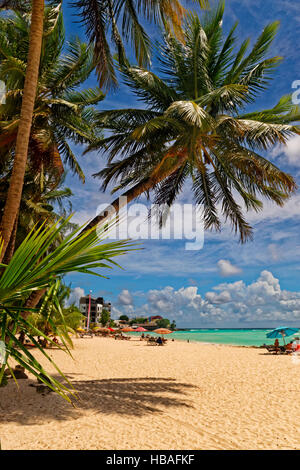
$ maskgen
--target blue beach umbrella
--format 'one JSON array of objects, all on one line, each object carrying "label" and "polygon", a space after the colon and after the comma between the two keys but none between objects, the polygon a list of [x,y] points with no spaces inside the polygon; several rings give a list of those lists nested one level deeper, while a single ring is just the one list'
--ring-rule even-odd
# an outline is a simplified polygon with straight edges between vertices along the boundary
[{"label": "blue beach umbrella", "polygon": [[298,332],[300,330],[296,328],[287,327],[285,326],[283,327],[279,327],[273,330],[265,335],[269,338],[277,338],[281,336],[282,336],[284,342],[284,338],[287,336],[290,336]]}]

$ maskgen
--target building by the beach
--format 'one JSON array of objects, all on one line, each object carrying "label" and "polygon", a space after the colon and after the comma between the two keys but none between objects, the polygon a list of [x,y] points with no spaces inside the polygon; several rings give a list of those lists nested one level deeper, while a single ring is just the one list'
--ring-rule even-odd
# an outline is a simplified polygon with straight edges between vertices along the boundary
[{"label": "building by the beach", "polygon": [[164,318],[163,317],[159,315],[154,315],[156,316],[150,316],[148,320],[149,323],[156,322],[158,321],[156,320],[160,320]]},{"label": "building by the beach", "polygon": [[[90,323],[96,323],[94,324],[100,323],[100,319],[102,311],[107,310],[110,314],[111,312],[111,303],[109,302],[105,302],[103,297],[99,297],[95,298],[91,297],[90,299],[91,303],[90,314]],[[81,313],[87,317],[88,316],[89,302],[89,296],[85,296],[80,298],[80,304],[79,306]]]}]

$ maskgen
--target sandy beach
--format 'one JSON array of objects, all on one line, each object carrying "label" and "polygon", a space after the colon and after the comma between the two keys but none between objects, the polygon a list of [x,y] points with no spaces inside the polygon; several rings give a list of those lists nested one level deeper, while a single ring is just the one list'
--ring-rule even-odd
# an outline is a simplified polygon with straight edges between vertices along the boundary
[{"label": "sandy beach", "polygon": [[60,350],[49,350],[50,354],[80,393],[81,401],[77,403],[75,408],[53,393],[42,396],[28,385],[36,382],[32,379],[20,380],[20,392],[11,380],[7,387],[0,388],[0,405],[1,409],[0,434],[2,449],[183,449],[300,449],[300,363],[294,363],[291,357],[266,355],[265,350],[217,345],[199,344],[168,341],[167,347],[150,347],[134,338],[130,341],[115,341],[109,338],[74,339],[73,359]]}]

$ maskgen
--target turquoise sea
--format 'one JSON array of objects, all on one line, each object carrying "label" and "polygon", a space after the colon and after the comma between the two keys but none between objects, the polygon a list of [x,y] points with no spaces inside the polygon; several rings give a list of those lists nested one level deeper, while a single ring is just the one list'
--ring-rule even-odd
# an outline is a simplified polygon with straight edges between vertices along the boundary
[{"label": "turquoise sea", "polygon": [[[177,340],[196,342],[226,344],[246,346],[260,346],[265,343],[270,344],[274,344],[274,339],[270,339],[266,337],[266,334],[274,328],[264,329],[257,329],[253,328],[251,329],[193,329],[182,331],[176,331],[166,336],[169,339],[173,338]],[[132,333],[134,336],[141,335],[141,333]],[[283,344],[281,339],[278,341]],[[293,335],[289,338],[293,339]]]}]

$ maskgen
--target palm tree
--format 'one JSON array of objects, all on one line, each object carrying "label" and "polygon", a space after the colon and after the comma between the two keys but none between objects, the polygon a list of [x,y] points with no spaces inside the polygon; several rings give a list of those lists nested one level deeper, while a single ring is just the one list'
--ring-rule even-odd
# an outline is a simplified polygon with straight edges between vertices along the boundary
[{"label": "palm tree", "polygon": [[4,255],[10,239],[19,209],[23,185],[26,166],[29,141],[38,80],[40,59],[43,35],[44,9],[44,0],[32,0],[32,4],[30,36],[28,56],[21,111],[20,122],[18,129],[13,169],[4,212],[1,222],[1,233],[3,241],[3,247],[0,257],[1,262]]},{"label": "palm tree", "polygon": [[[75,334],[77,329],[85,318],[76,307],[64,308],[65,299],[70,296],[71,288],[63,284],[60,279],[56,279],[50,287],[49,287],[37,313],[31,314],[28,318],[28,322],[33,324],[33,326],[43,332],[45,336],[59,336],[62,342],[65,347],[74,347],[69,333]],[[48,343],[47,339],[43,339],[42,342],[43,347],[47,347]],[[26,337],[26,329],[22,335],[22,336]],[[34,330],[27,333],[34,334]]]},{"label": "palm tree", "polygon": [[[69,199],[72,195],[71,190],[64,186],[64,178],[58,180],[55,172],[44,174],[34,173],[31,171],[26,171],[25,178],[19,214],[17,218],[16,230],[13,231],[3,263],[9,262],[16,247],[18,247],[31,230],[43,223],[53,223],[62,218],[67,218],[70,214],[72,210],[72,205]],[[9,182],[9,174],[0,179],[0,213],[2,212]]]},{"label": "palm tree", "polygon": [[[151,41],[140,21],[141,16],[148,21],[164,25],[168,31],[173,31],[178,38],[182,39],[181,25],[185,10],[179,0],[74,0],[71,4],[79,11],[87,36],[94,47],[94,54],[97,73],[101,87],[110,87],[117,84],[117,77],[108,35],[110,34],[112,43],[117,51],[119,62],[123,64],[127,62],[124,42],[130,42],[139,65],[144,66],[149,65],[151,56]],[[204,9],[208,4],[207,0],[196,0]]]},{"label": "palm tree", "polygon": [[[98,87],[87,89],[82,89],[82,85],[94,69],[92,49],[75,37],[65,45],[64,24],[60,9],[48,9],[45,16],[44,31],[44,37],[40,63],[36,97],[33,110],[33,123],[30,130],[28,146],[28,165],[33,173],[39,172],[43,174],[50,170],[56,169],[58,181],[64,171],[63,162],[68,164],[75,173],[84,181],[84,175],[70,146],[70,142],[77,144],[84,144],[91,143],[95,137],[93,106],[103,99],[104,95]],[[26,67],[26,59],[29,42],[30,18],[29,14],[15,14],[14,16],[0,19],[1,26],[0,39],[0,79],[6,82],[8,90],[6,97],[6,103],[0,107],[0,147],[1,165],[0,172],[4,174],[11,173],[10,182],[14,181],[14,174],[17,136],[21,120],[20,116]],[[4,221],[7,205],[7,198],[3,216]],[[19,211],[19,203],[15,221]],[[14,229],[9,236],[14,235]]]},{"label": "palm tree", "polygon": [[25,12],[29,10],[30,10],[30,0],[0,0],[0,9],[7,10],[15,10]]},{"label": "palm tree", "polygon": [[[299,108],[292,105],[290,97],[283,97],[274,108],[246,113],[245,108],[248,103],[253,103],[259,92],[266,89],[274,69],[281,61],[281,57],[268,57],[267,53],[277,32],[278,22],[267,25],[249,51],[249,39],[236,51],[235,24],[227,36],[223,37],[222,26],[224,7],[223,1],[214,13],[205,16],[203,20],[192,14],[188,15],[185,26],[183,43],[169,33],[165,34],[163,43],[159,45],[160,76],[139,67],[121,67],[125,82],[145,105],[145,109],[124,109],[99,112],[99,125],[111,133],[89,148],[108,152],[108,165],[94,176],[101,178],[104,190],[111,181],[117,183],[113,192],[122,189],[128,203],[143,193],[154,190],[156,204],[165,204],[167,208],[174,202],[184,183],[190,178],[195,202],[202,205],[205,228],[221,230],[220,213],[231,222],[233,228],[243,242],[252,237],[252,229],[245,219],[240,201],[244,204],[246,209],[261,210],[263,205],[259,195],[281,205],[296,188],[295,180],[258,152],[268,151],[275,143],[285,143],[290,134],[300,134],[300,128],[294,123],[300,120]],[[101,212],[87,227],[92,227],[108,215]],[[121,205],[117,198],[111,205],[118,211]],[[163,210],[159,215],[161,223],[165,215]]]},{"label": "palm tree", "polygon": [[[28,165],[34,174],[56,170],[58,179],[64,170],[64,162],[84,181],[84,175],[76,158],[70,146],[70,142],[77,144],[89,144],[95,139],[94,106],[105,97],[98,87],[87,89],[82,88],[84,83],[94,69],[92,49],[76,38],[66,43],[62,13],[58,11],[48,10],[45,22],[45,36],[41,57],[37,93],[33,114],[33,123],[31,128],[28,151]],[[26,59],[29,37],[30,19],[29,15],[16,14],[12,17],[0,19],[0,79],[6,83],[9,90],[6,95],[6,103],[0,107],[0,138],[1,174],[7,168],[7,160],[13,159],[17,133],[20,120],[20,112],[24,82],[24,72],[26,68]]]},{"label": "palm tree", "polygon": [[[39,351],[43,354],[62,376],[64,376],[37,341],[36,336],[41,336],[49,342],[54,343],[51,339],[20,314],[24,308],[24,299],[31,293],[39,290],[53,288],[51,294],[57,308],[57,303],[54,296],[58,280],[69,272],[87,273],[102,277],[95,269],[109,269],[118,265],[113,258],[124,254],[131,250],[133,245],[127,241],[107,242],[107,232],[102,231],[102,235],[94,229],[79,235],[79,229],[72,231],[59,243],[54,243],[60,239],[69,222],[69,218],[50,225],[42,226],[32,232],[25,238],[17,249],[8,265],[1,265],[2,273],[0,280],[0,340],[5,342],[6,348],[4,362],[0,367],[0,386],[5,384],[5,371],[7,367],[13,376],[12,362],[16,362],[52,389],[70,401],[68,394],[69,390],[66,386],[50,375],[34,356],[22,343],[17,336],[17,332],[22,330]],[[27,313],[32,313],[32,309],[27,308]],[[46,303],[50,299],[45,299]]]},{"label": "palm tree", "polygon": [[[29,48],[21,110],[20,123],[17,134],[17,141],[12,176],[7,196],[5,208],[0,227],[3,240],[3,248],[0,260],[2,260],[10,239],[19,209],[25,173],[32,120],[37,88],[40,58],[42,48],[43,36],[44,10],[45,0],[32,0]],[[122,7],[123,1],[114,2],[110,0],[80,0],[75,2],[75,6],[81,8],[82,19],[86,27],[86,32],[95,49],[95,56],[100,84],[115,82],[110,49],[106,37],[107,20],[111,25],[113,38],[118,50],[119,59],[125,63],[125,55],[122,41],[118,30],[117,23]],[[149,49],[148,38],[138,20],[138,13],[143,12],[148,19],[156,21],[160,20],[167,24],[171,24],[176,32],[178,32],[183,10],[178,0],[141,0],[137,2],[126,0],[126,6],[122,14],[122,32],[126,37],[130,35],[135,45],[135,49],[141,63],[144,63]],[[23,4],[26,8],[28,3],[17,0],[1,0],[0,8],[19,8]],[[52,5],[58,4],[57,8],[61,8],[61,3],[51,0]]]}]

